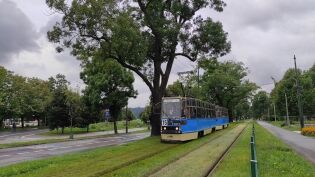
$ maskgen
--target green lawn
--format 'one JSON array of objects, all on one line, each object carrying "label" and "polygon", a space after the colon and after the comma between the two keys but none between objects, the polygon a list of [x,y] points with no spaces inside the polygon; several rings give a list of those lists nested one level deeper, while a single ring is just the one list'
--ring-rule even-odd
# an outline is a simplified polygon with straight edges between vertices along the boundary
[{"label": "green lawn", "polygon": [[250,156],[249,141],[250,143],[250,130],[251,126],[247,126],[246,130],[243,133],[239,138],[232,148],[224,158],[220,165],[217,167],[212,175],[214,177],[244,177],[249,176],[250,168],[249,164]]},{"label": "green lawn", "polygon": [[7,177],[16,176],[21,177],[39,177],[46,176],[44,177],[60,176],[64,177],[91,176],[145,176],[157,171],[166,165],[177,160],[184,155],[207,143],[213,139],[224,134],[232,128],[236,126],[234,123],[230,128],[213,133],[197,140],[177,144],[161,143],[159,137],[152,137],[142,140],[124,145],[102,148],[85,152],[77,153],[45,159],[43,160],[32,161],[0,168],[0,177]]},{"label": "green lawn", "polygon": [[[112,131],[114,126],[113,122],[103,122],[99,123],[91,124],[89,126],[89,132],[106,131]],[[140,119],[136,119],[136,120],[129,121],[128,128],[134,128],[147,127],[147,125],[143,123]],[[87,133],[87,129],[85,128],[79,128],[75,127],[72,129],[73,133],[74,134],[78,134]],[[56,129],[45,133],[42,133],[42,135],[61,135],[61,129],[60,129],[57,131]],[[117,121],[117,127],[120,131],[120,129],[125,129],[125,121]],[[69,135],[70,133],[70,128],[68,127],[64,129],[64,135]]]},{"label": "green lawn", "polygon": [[[313,177],[315,173],[315,165],[306,160],[302,157],[292,150],[285,144],[262,127],[256,124],[256,140],[257,154],[259,174],[260,177]],[[237,177],[241,177],[250,176],[250,170],[249,166],[250,152],[249,146],[250,140],[250,133],[251,129],[249,127],[246,133],[242,136],[216,170],[213,176],[221,177],[222,176]]]}]

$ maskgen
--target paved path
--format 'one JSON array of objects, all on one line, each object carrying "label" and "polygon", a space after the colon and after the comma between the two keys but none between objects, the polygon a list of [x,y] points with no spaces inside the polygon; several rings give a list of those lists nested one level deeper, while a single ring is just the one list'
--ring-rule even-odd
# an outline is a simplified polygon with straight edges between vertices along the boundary
[{"label": "paved path", "polygon": [[[47,129],[33,129],[35,130],[30,130],[14,132],[6,132],[0,133],[0,144],[4,144],[22,142],[34,141],[38,140],[53,139],[68,139],[70,135],[48,135],[50,136],[45,135],[41,135],[41,133],[44,133],[50,131]],[[98,132],[92,132],[88,133],[76,134],[74,136],[75,138],[88,137],[103,135],[115,134],[114,133],[113,131],[100,131]],[[127,131],[131,132],[148,129],[146,128],[133,128]],[[123,133],[126,131],[124,130],[118,130],[119,133]]]},{"label": "paved path", "polygon": [[124,144],[133,141],[141,139],[148,137],[151,133],[145,132],[146,133],[122,134],[118,135],[109,137],[92,139],[84,140],[75,140],[67,142],[38,145],[34,145],[30,146],[14,148],[0,149],[0,166],[4,166],[25,161],[30,160],[38,159],[55,155],[59,155],[71,152],[84,151],[82,150],[94,149],[94,148],[107,146]]},{"label": "paved path", "polygon": [[266,122],[260,121],[258,121],[259,124],[268,130],[273,134],[282,140],[296,151],[307,159],[314,163],[315,163],[315,139],[310,137],[307,137],[297,133],[287,130],[277,127]]}]

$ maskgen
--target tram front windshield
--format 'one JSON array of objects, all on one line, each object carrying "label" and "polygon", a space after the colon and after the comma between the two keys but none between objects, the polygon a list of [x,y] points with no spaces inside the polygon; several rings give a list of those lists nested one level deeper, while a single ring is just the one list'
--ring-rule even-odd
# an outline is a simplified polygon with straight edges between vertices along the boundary
[{"label": "tram front windshield", "polygon": [[165,99],[163,100],[162,109],[162,118],[180,118],[181,116],[181,103],[180,99],[174,98],[172,99]]}]

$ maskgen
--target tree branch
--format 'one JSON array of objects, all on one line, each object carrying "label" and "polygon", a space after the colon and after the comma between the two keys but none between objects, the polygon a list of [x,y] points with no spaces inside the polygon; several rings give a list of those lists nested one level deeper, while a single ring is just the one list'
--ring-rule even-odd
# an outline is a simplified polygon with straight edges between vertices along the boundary
[{"label": "tree branch", "polygon": [[124,67],[129,69],[135,72],[146,84],[149,88],[152,93],[153,91],[153,87],[152,85],[146,76],[142,73],[135,67],[128,64],[124,62],[123,62],[115,57],[114,57],[116,60],[118,62]]},{"label": "tree branch", "polygon": [[170,58],[168,62],[167,63],[166,70],[165,68],[165,72],[166,73],[162,74],[162,79],[161,86],[162,90],[166,90],[165,89],[167,85],[168,80],[172,67],[174,60],[174,58]]},{"label": "tree branch", "polygon": [[175,53],[175,56],[183,56],[190,60],[190,61],[194,61],[193,62],[197,60],[197,58],[194,58],[184,53]]}]

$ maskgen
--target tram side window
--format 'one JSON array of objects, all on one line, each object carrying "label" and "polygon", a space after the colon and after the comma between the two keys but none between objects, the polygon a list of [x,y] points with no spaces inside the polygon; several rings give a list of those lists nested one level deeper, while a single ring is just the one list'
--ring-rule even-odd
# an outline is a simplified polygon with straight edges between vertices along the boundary
[{"label": "tram side window", "polygon": [[205,108],[205,117],[208,118],[209,116],[208,117],[209,113],[208,108]]},{"label": "tram side window", "polygon": [[202,108],[200,107],[198,107],[198,112],[197,110],[198,118],[200,118],[202,117]]}]

